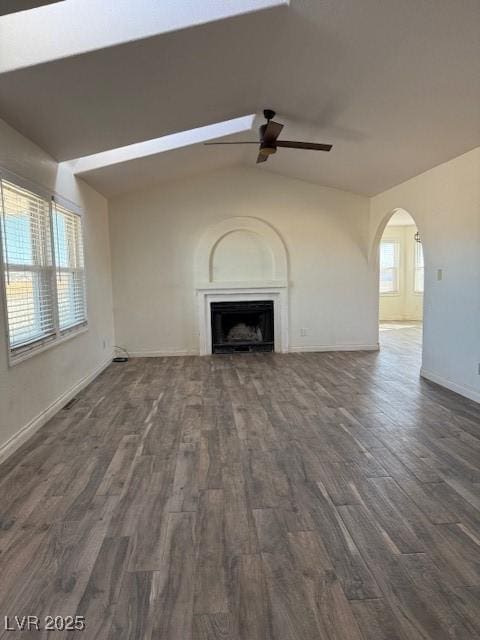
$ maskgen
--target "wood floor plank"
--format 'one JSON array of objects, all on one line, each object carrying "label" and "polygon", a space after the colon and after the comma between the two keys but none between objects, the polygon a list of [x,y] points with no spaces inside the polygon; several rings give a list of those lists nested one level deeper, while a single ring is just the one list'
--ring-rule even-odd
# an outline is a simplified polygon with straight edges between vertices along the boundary
[{"label": "wood floor plank", "polygon": [[296,565],[301,569],[304,580],[304,588],[309,605],[314,614],[320,637],[334,640],[340,638],[347,640],[362,640],[362,635],[352,610],[339,581],[331,565],[326,551],[321,542],[320,538],[316,532],[299,532],[289,535],[289,542],[293,550]]},{"label": "wood floor plank", "polygon": [[226,554],[224,532],[224,520],[225,506],[223,490],[214,489],[205,491],[202,497],[197,523],[198,556],[199,560],[197,565],[195,599],[194,612],[200,614],[228,613],[228,599],[226,585]]},{"label": "wood floor plank", "polygon": [[198,446],[196,443],[180,443],[177,454],[174,481],[171,495],[168,502],[168,510],[172,512],[187,511],[196,511],[199,497],[199,490],[197,474],[199,461]]},{"label": "wood floor plank", "polygon": [[[88,632],[90,637],[96,640],[107,638],[114,618],[115,605],[118,601],[124,573],[128,560],[129,538],[110,538],[106,537],[103,542],[88,582],[77,609],[77,615],[84,616],[88,624]],[[83,631],[78,631],[72,637],[81,638]]]},{"label": "wood floor plank", "polygon": [[[390,606],[383,597],[379,599],[350,601],[350,605],[364,638],[370,640],[414,640],[414,637],[409,638],[399,627],[398,623],[393,614]],[[417,638],[422,637],[417,634]]]},{"label": "wood floor plank", "polygon": [[125,572],[123,581],[118,601],[115,607],[112,623],[109,630],[108,640],[117,640],[121,638],[127,640],[136,640],[143,639],[148,640],[152,637],[151,630],[151,613],[150,604],[152,577],[152,572]]},{"label": "wood floor plank", "polygon": [[390,474],[404,491],[417,505],[424,514],[435,524],[444,524],[457,522],[458,518],[455,513],[449,510],[443,501],[436,499],[433,491],[434,485],[420,483],[403,464],[390,450],[386,448],[372,450],[374,454],[380,458],[383,464]]},{"label": "wood floor plank", "polygon": [[237,640],[237,637],[231,615],[228,613],[218,613],[214,614],[195,615],[193,621],[193,640]]},{"label": "wood floor plank", "polygon": [[254,528],[253,514],[248,505],[246,487],[243,475],[243,469],[241,463],[234,463],[223,468],[222,481],[224,489],[225,503],[225,539],[226,551],[232,558],[240,555],[256,553],[257,549],[257,541]]},{"label": "wood floor plank", "polygon": [[152,619],[152,637],[159,640],[190,640],[192,636],[192,620],[194,600],[195,554],[195,533],[196,513],[168,513],[167,529],[162,551],[161,563],[158,571],[153,572],[151,599]]},{"label": "wood floor plank", "polygon": [[300,573],[295,568],[291,562],[277,553],[262,553],[262,560],[269,594],[272,634],[275,640],[300,640],[318,637],[319,631],[314,614],[305,591],[305,585]]},{"label": "wood floor plank", "polygon": [[239,581],[238,624],[238,632],[239,640],[273,640],[270,615],[270,606],[261,555],[243,555],[240,558]]},{"label": "wood floor plank", "polygon": [[126,480],[138,446],[138,436],[134,435],[128,435],[123,437],[105,473],[103,480],[97,490],[97,495],[120,495],[125,485]]},{"label": "wood floor plank", "polygon": [[303,501],[306,510],[308,510],[315,524],[315,528],[321,533],[322,540],[332,562],[333,566],[348,599],[359,599],[380,597],[381,593],[371,571],[365,563],[351,535],[345,526],[338,512],[338,508],[331,502],[325,488],[319,483],[306,483],[302,495],[296,494],[297,501]]},{"label": "wood floor plank", "polygon": [[410,500],[402,491],[393,478],[371,478],[355,486],[361,499],[374,514],[380,524],[401,553],[419,553],[427,551],[425,546],[408,523],[402,516],[402,508],[414,507],[413,503],[409,504]]}]

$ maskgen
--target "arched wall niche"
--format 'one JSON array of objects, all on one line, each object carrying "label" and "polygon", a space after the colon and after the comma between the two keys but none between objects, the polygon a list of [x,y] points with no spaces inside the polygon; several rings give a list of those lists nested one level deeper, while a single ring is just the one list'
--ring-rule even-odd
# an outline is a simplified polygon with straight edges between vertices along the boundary
[{"label": "arched wall niche", "polygon": [[258,233],[243,229],[238,229],[228,233],[218,240],[213,249],[210,257],[209,280],[213,282],[262,281],[270,281],[275,278],[273,254],[265,239]]},{"label": "arched wall niche", "polygon": [[213,283],[228,282],[240,284],[250,282],[275,282],[287,285],[288,277],[288,261],[286,248],[277,231],[266,222],[257,218],[240,216],[226,219],[208,228],[201,238],[197,250],[195,262],[195,279],[198,286]]}]

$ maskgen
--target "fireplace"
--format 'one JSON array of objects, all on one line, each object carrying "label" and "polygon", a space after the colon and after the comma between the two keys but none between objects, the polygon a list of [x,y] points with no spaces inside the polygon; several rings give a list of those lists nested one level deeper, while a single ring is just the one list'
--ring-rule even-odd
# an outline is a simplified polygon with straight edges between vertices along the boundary
[{"label": "fireplace", "polygon": [[256,351],[269,352],[274,351],[274,301],[241,301],[237,302],[211,302],[212,353],[252,352]]}]

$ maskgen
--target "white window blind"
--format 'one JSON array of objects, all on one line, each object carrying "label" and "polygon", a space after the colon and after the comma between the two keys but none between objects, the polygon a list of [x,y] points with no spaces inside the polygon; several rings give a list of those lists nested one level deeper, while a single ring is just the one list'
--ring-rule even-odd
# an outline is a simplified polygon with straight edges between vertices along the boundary
[{"label": "white window blind", "polygon": [[67,331],[86,323],[85,277],[81,220],[80,216],[55,203],[50,203],[48,199],[15,184],[8,180],[0,179],[0,222],[4,288],[10,353],[14,359],[61,338]]},{"label": "white window blind", "polygon": [[71,328],[86,321],[85,277],[81,220],[80,216],[71,212],[54,202],[52,212],[53,232],[55,251],[56,281],[59,329],[63,331]]},{"label": "white window blind", "polygon": [[49,203],[38,196],[7,181],[1,182],[2,225],[2,243],[5,278],[6,300],[10,348],[16,348],[55,335],[54,302],[52,288],[53,269],[51,243]]},{"label": "white window blind", "polygon": [[399,260],[400,246],[398,241],[382,241],[380,247],[380,293],[384,294],[389,293],[398,293],[399,289]]},{"label": "white window blind", "polygon": [[414,256],[414,293],[424,293],[424,265],[423,248],[421,243],[415,241]]}]

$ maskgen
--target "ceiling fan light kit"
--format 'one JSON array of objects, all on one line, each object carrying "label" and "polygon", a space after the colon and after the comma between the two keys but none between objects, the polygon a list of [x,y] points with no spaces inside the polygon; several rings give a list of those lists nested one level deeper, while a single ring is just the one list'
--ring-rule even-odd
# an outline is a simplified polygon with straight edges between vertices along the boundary
[{"label": "ceiling fan light kit", "polygon": [[259,142],[253,141],[217,142],[208,142],[203,144],[208,145],[248,144],[259,144],[259,150],[256,163],[265,162],[269,156],[277,152],[278,147],[306,150],[313,150],[329,152],[333,148],[331,144],[278,140],[278,137],[283,129],[283,125],[272,120],[275,116],[275,111],[266,108],[263,113],[267,122],[259,127]]}]

